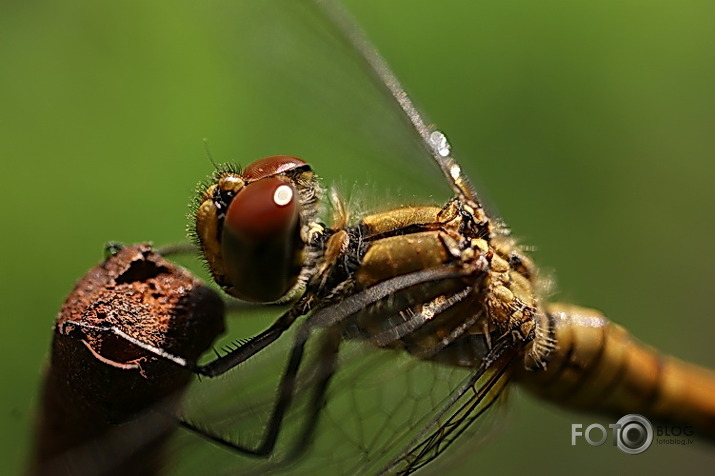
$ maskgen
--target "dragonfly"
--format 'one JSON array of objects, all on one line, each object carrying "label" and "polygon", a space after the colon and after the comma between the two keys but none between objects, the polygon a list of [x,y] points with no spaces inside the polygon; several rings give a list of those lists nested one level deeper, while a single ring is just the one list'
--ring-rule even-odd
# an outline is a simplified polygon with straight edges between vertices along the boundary
[{"label": "dragonfly", "polygon": [[[296,414],[287,414],[278,426],[267,425],[270,431],[286,433],[290,419],[305,419],[303,436],[320,435],[323,422],[304,409],[312,407],[315,414],[321,401],[333,402],[327,384],[338,386],[340,379],[355,388],[357,371],[333,372],[332,367],[356,365],[364,368],[374,354],[382,360],[401,359],[388,375],[393,377],[414,367],[419,374],[424,366],[441,377],[446,395],[431,395],[433,380],[413,382],[416,404],[410,413],[422,414],[423,427],[402,447],[391,447],[385,452],[397,456],[373,460],[374,470],[412,471],[437,456],[499,397],[517,367],[526,357],[532,372],[555,372],[553,362],[567,349],[573,350],[565,336],[575,321],[593,322],[589,329],[599,329],[609,336],[620,336],[616,327],[610,328],[595,311],[563,306],[547,307],[535,291],[536,272],[526,252],[511,238],[505,226],[486,212],[478,196],[450,154],[448,141],[440,132],[425,125],[379,57],[369,53],[365,56],[387,85],[394,85],[393,93],[453,188],[455,199],[439,207],[410,207],[369,215],[356,224],[350,224],[338,196],[333,199],[337,214],[333,224],[325,226],[310,216],[292,217],[309,229],[300,238],[305,245],[314,244],[321,252],[308,248],[305,253],[312,257],[288,286],[266,296],[253,294],[244,287],[256,284],[246,270],[219,269],[224,259],[209,252],[213,245],[203,235],[201,243],[216,280],[237,297],[261,301],[275,301],[299,283],[310,287],[310,280],[320,276],[320,286],[299,296],[298,303],[267,331],[243,344],[229,357],[201,367],[148,345],[143,348],[203,374],[222,373],[250,354],[250,358],[235,371],[236,385],[246,387],[250,379],[241,376],[259,372],[264,353],[285,354],[274,349],[276,343],[294,342],[299,347],[320,339],[311,334],[339,335],[323,338],[334,346],[356,347],[335,353],[334,360],[301,363],[302,369],[283,373],[298,381],[291,389],[281,385]],[[436,233],[440,245],[447,253],[438,264],[423,270],[400,271],[344,289],[340,286],[354,276],[336,278],[334,269],[324,263],[329,251],[334,259],[358,260],[359,266],[387,261],[382,258],[367,259],[367,252],[350,249],[354,234],[372,220],[377,231],[363,236],[377,242],[394,238],[408,251],[421,244],[404,238],[421,233]],[[312,181],[310,165],[300,159],[281,157],[255,163],[240,173],[227,169],[217,173],[216,180],[230,183],[227,189],[216,188],[203,198],[210,197],[207,207],[221,208],[233,199],[230,187],[251,189],[264,180],[275,179],[300,197],[300,208],[310,203],[318,188]],[[265,420],[266,416],[257,411],[267,404],[261,401],[253,408],[240,409],[230,425],[248,422],[253,411]],[[401,430],[408,433],[420,424],[402,422],[389,427],[391,433]],[[222,431],[204,433],[240,451],[240,444],[219,436]],[[444,329],[440,320],[451,313],[460,319]],[[390,393],[389,376],[377,380],[381,392]],[[197,234],[205,235],[217,229],[206,224],[197,226]],[[428,414],[420,404],[435,410],[435,402],[443,403],[442,412]],[[355,317],[355,310],[374,305],[362,319]],[[282,169],[264,176],[255,171],[262,167]],[[311,349],[305,354],[315,356],[331,349]],[[373,434],[373,447],[386,444]],[[432,243],[427,255],[436,254],[437,245]],[[207,216],[201,210],[207,200],[202,200],[197,217]],[[400,224],[396,229],[388,227],[387,220]],[[391,364],[369,365],[371,371]],[[441,331],[439,343],[429,338]],[[247,427],[267,428],[249,421]],[[320,386],[327,388],[309,400]],[[419,299],[415,298],[415,286],[420,288]],[[387,314],[385,321],[372,316]],[[519,377],[529,381],[531,373]],[[296,268],[295,262],[281,264]],[[333,427],[340,419],[333,415]],[[435,285],[446,284],[447,291]],[[472,353],[462,353],[468,347]]]}]

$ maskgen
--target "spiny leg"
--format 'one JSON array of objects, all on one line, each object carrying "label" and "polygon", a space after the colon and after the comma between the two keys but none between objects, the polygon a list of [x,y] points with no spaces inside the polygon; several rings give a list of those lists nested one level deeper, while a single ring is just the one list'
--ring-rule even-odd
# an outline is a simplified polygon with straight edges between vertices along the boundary
[{"label": "spiny leg", "polygon": [[300,315],[305,314],[297,304],[278,318],[271,327],[239,346],[227,354],[203,365],[199,365],[184,358],[170,353],[165,350],[144,342],[128,334],[116,326],[97,326],[69,320],[62,323],[61,333],[71,335],[79,331],[100,332],[111,333],[133,344],[147,352],[167,360],[194,373],[210,377],[218,376],[245,361],[276,340],[291,326]]},{"label": "spiny leg", "polygon": [[[109,332],[133,344],[149,353],[160,357],[197,374],[212,377],[218,376],[245,361],[278,339],[295,321],[299,317],[310,311],[308,303],[315,298],[311,295],[306,295],[275,321],[272,326],[226,354],[204,365],[200,365],[135,338],[116,326],[95,326],[73,321],[65,321],[61,332],[70,335],[78,331],[101,332]],[[423,283],[465,277],[481,271],[467,271],[456,266],[445,265],[402,275],[382,282],[345,298],[340,302],[317,311],[309,317],[312,327],[330,327],[341,322],[358,311],[398,291]]]},{"label": "spiny leg", "polygon": [[[181,420],[180,425],[211,441],[234,451],[247,455],[265,458],[271,456],[276,444],[287,411],[295,397],[297,378],[305,352],[305,346],[311,336],[312,326],[307,321],[301,327],[298,333],[282,378],[279,384],[278,393],[265,433],[259,445],[253,448],[233,442],[199,427],[186,420]],[[321,358],[317,369],[318,377],[310,404],[309,412],[297,443],[283,462],[285,463],[301,454],[308,445],[316,427],[329,382],[335,371],[340,340],[340,333],[335,329],[328,329],[326,333],[319,352]]]},{"label": "spiny leg", "polygon": [[309,414],[306,419],[302,435],[297,441],[297,443],[287,458],[288,462],[301,455],[306,449],[311,441],[318,423],[321,411],[325,404],[325,397],[330,381],[337,369],[337,363],[340,343],[342,342],[342,337],[339,329],[332,328],[324,330],[323,341],[319,351],[320,356],[317,371],[318,378],[309,407]]},{"label": "spiny leg", "polygon": [[406,316],[405,321],[387,330],[381,332],[371,337],[371,342],[378,347],[388,347],[392,344],[410,334],[429,322],[436,316],[452,307],[463,300],[471,293],[473,288],[468,287],[463,290],[448,296],[439,296],[431,301],[422,305],[418,312],[402,311],[401,314]]}]

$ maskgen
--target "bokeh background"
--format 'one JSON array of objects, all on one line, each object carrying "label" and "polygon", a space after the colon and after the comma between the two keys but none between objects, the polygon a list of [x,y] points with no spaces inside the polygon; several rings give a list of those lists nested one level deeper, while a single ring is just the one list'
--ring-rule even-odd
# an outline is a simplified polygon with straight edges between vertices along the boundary
[{"label": "bokeh background", "polygon": [[[338,184],[361,202],[395,203],[444,198],[446,190],[404,128],[348,57],[321,63],[319,59],[346,52],[343,45],[323,41],[331,34],[293,2],[191,1],[100,1],[4,2],[0,6],[0,160],[2,205],[1,264],[3,390],[0,394],[0,453],[4,474],[20,473],[28,450],[42,368],[47,359],[54,316],[76,279],[101,259],[104,241],[172,243],[183,240],[188,203],[196,182],[212,171],[202,141],[207,137],[214,160],[247,162],[266,155],[289,153],[307,158],[328,184]],[[600,308],[643,340],[681,358],[715,368],[713,304],[715,213],[715,4],[703,1],[486,2],[353,0],[348,4],[428,116],[449,134],[455,152],[495,209],[535,251],[536,260],[557,280],[560,299]],[[712,467],[715,457],[712,446],[655,446],[640,456],[626,456],[610,446],[570,445],[570,424],[611,421],[561,410],[517,392],[513,395],[509,420],[486,447],[449,468],[455,474],[576,472],[590,474],[627,470],[648,473],[690,472]]]}]

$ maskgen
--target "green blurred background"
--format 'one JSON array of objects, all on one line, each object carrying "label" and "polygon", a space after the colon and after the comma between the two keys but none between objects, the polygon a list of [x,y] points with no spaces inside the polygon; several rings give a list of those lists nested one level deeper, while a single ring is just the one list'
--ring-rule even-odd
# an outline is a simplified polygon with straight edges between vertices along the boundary
[{"label": "green blurred background", "polygon": [[[295,5],[231,1],[63,1],[3,2],[0,8],[0,134],[2,185],[2,333],[3,391],[0,395],[2,473],[20,473],[27,452],[42,368],[47,358],[54,316],[76,279],[100,259],[105,241],[172,243],[183,239],[188,204],[195,183],[211,171],[202,140],[207,137],[215,160],[248,162],[260,156],[283,153],[305,156],[329,185],[335,183],[359,196],[446,197],[435,170],[414,166],[416,147],[402,145],[409,135],[398,131],[399,119],[384,108],[348,59],[322,64],[312,56],[344,49],[323,44],[327,34]],[[643,340],[680,357],[715,368],[713,307],[715,215],[715,5],[709,1],[459,2],[353,0],[350,7],[421,106],[449,136],[457,156],[517,235],[536,249],[536,260],[557,278],[560,299],[600,308]],[[645,473],[689,472],[714,466],[715,452],[702,442],[688,447],[655,446],[641,456],[627,456],[611,447],[570,446],[570,424],[611,421],[564,411],[516,392],[508,421],[487,447],[451,468],[455,475],[491,471],[537,474],[564,471],[595,475],[626,468]]]}]

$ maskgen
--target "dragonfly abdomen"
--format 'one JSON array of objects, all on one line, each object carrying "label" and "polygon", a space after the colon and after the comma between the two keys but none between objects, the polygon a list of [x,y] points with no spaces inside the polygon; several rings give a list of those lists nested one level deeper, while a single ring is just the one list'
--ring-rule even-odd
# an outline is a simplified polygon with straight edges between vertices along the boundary
[{"label": "dragonfly abdomen", "polygon": [[704,436],[715,437],[715,372],[680,361],[636,340],[622,327],[609,321],[597,311],[570,305],[557,304],[549,306],[546,327],[556,342],[556,347],[550,355],[545,369],[522,371],[518,377],[531,391],[544,398],[582,410],[599,410],[619,416],[632,413],[640,414],[657,421],[693,426]]}]

